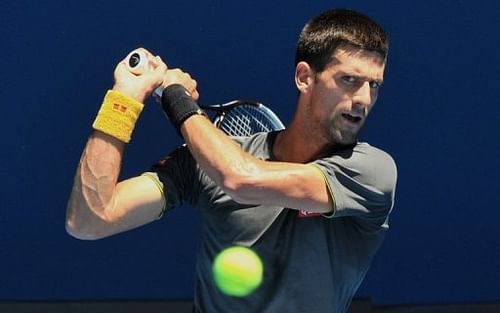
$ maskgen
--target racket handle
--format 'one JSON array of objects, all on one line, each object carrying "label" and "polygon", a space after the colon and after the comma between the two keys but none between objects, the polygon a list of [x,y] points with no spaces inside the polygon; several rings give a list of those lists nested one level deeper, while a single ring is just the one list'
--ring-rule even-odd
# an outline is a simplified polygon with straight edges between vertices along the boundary
[{"label": "racket handle", "polygon": [[158,103],[161,103],[162,94],[164,89],[163,87],[159,87],[155,89],[152,94],[155,99]]},{"label": "racket handle", "polygon": [[[152,69],[152,67],[146,56],[144,52],[139,50],[135,50],[130,52],[126,59],[126,64],[128,71],[136,75],[140,75],[147,71]],[[163,90],[162,86],[154,90],[153,95],[156,101],[161,102],[161,98]]]},{"label": "racket handle", "polygon": [[136,75],[140,75],[149,70],[152,69],[151,65],[148,60],[144,52],[137,50],[133,50],[135,51],[130,52],[126,59],[126,65],[128,70],[132,73]]}]

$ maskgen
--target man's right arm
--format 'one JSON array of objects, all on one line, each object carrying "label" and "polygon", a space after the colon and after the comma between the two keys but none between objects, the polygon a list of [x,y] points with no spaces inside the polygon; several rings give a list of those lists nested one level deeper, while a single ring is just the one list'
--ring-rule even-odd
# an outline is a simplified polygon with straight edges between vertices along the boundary
[{"label": "man's right arm", "polygon": [[69,234],[79,239],[94,240],[132,229],[155,220],[160,216],[164,206],[164,201],[161,191],[152,179],[146,176],[139,176],[117,183],[120,171],[125,143],[111,136],[99,131],[94,131],[91,136],[83,152],[75,178],[67,209],[66,228]]},{"label": "man's right arm", "polygon": [[[95,129],[91,135],[83,152],[77,171],[67,208],[66,227],[68,233],[77,238],[91,240],[105,237],[134,228],[155,220],[159,218],[164,210],[165,204],[161,183],[146,175],[136,177],[118,182],[124,150],[135,122],[130,122],[130,115],[135,115],[135,120],[141,112],[133,107],[141,105],[154,89],[161,85],[165,87],[171,84],[182,84],[197,98],[196,82],[186,73],[178,69],[169,70],[160,58],[152,56],[148,51],[141,49],[147,56],[154,68],[140,75],[135,75],[129,72],[126,65],[127,60],[122,60],[117,66],[114,74],[115,82],[111,96],[119,99],[112,98],[107,102],[108,108],[103,105],[94,125]],[[131,113],[115,113],[111,112],[116,110]],[[131,132],[123,132],[123,128],[128,128]],[[120,101],[127,102],[124,106]]]}]

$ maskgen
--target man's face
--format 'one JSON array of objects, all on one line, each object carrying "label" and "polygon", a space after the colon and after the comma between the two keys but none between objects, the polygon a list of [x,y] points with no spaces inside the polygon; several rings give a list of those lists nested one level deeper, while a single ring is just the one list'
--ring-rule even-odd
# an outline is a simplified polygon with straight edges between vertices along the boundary
[{"label": "man's face", "polygon": [[331,144],[350,144],[354,143],[370,111],[377,99],[380,85],[382,84],[385,65],[383,58],[377,53],[354,49],[338,49],[332,62],[328,64],[322,72],[314,74],[314,81],[312,85],[310,106],[308,110],[311,116],[310,123],[317,123],[319,133]]}]

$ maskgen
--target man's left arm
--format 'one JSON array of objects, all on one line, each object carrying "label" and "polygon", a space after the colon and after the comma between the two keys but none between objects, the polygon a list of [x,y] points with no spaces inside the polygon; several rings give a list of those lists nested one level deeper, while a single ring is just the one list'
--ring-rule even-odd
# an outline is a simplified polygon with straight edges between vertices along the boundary
[{"label": "man's left arm", "polygon": [[333,211],[334,203],[322,172],[313,166],[307,164],[267,161],[261,160],[242,150],[239,145],[214,126],[208,119],[201,115],[192,115],[181,125],[180,130],[191,152],[203,170],[230,196],[237,202],[248,204],[259,204],[275,206],[281,206],[296,209],[308,208],[308,212],[328,213]]}]

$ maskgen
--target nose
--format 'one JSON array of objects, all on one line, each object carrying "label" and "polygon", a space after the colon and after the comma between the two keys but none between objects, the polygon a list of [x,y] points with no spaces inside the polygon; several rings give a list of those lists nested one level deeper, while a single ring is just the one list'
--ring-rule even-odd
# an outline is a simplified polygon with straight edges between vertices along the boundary
[{"label": "nose", "polygon": [[353,99],[354,104],[360,106],[364,108],[369,108],[369,107],[374,99],[374,95],[372,93],[369,82],[364,82],[360,87],[355,93]]}]

